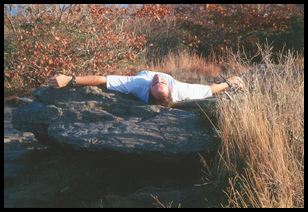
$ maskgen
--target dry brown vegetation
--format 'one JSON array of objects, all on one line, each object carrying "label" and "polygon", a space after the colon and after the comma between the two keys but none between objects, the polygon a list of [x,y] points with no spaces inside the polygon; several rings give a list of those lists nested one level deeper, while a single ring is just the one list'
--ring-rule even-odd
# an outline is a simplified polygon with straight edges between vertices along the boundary
[{"label": "dry brown vegetation", "polygon": [[[47,78],[57,73],[81,75],[90,74],[110,74],[114,73],[132,75],[136,66],[161,61],[169,54],[184,50],[206,58],[213,52],[217,54],[224,54],[227,48],[235,49],[242,46],[253,55],[257,48],[256,43],[263,42],[265,37],[273,41],[276,47],[281,48],[282,42],[287,43],[287,47],[302,48],[303,40],[303,20],[304,14],[303,5],[249,4],[241,4],[237,5],[227,4],[158,4],[128,5],[128,7],[120,7],[116,5],[68,4],[63,5],[53,4],[29,4],[23,5],[16,15],[12,15],[12,10],[18,8],[18,5],[4,4],[4,78],[5,94],[22,93],[47,82]],[[197,71],[203,65],[196,60],[197,64],[192,64],[192,68]],[[191,61],[183,61],[183,65],[188,63]],[[183,55],[178,62],[182,63]]]},{"label": "dry brown vegetation", "polygon": [[278,64],[272,63],[270,47],[261,50],[264,66],[250,66],[245,80],[250,89],[243,94],[239,95],[232,101],[221,98],[219,110],[220,117],[219,132],[222,142],[219,154],[218,177],[228,176],[229,184],[226,192],[229,202],[228,207],[304,207],[304,61],[303,57],[290,52],[281,56]]},{"label": "dry brown vegetation", "polygon": [[206,83],[208,79],[211,79],[218,76],[223,70],[223,65],[219,64],[219,62],[214,59],[206,59],[193,52],[184,51],[180,51],[176,53],[171,53],[169,54],[159,62],[155,63],[150,63],[145,67],[151,70],[162,71],[170,74],[180,80],[192,83]]},{"label": "dry brown vegetation", "polygon": [[[278,59],[278,63],[274,62],[272,56],[272,47],[268,45],[259,46],[259,54],[262,59],[261,65],[251,63],[252,58],[248,58],[241,52],[235,53],[229,52],[226,56],[216,63],[222,63],[231,73],[224,74],[242,74],[248,89],[240,93],[234,93],[232,101],[224,95],[219,95],[218,115],[219,113],[218,133],[222,142],[214,163],[209,166],[208,162],[203,160],[207,183],[219,182],[226,195],[227,203],[221,205],[225,207],[260,207],[265,208],[288,207],[304,207],[304,56],[290,51],[284,54],[280,53]],[[177,54],[170,54],[158,65],[149,67],[153,70],[171,71],[178,79],[194,82],[200,82],[205,81],[221,72],[218,65],[212,72],[207,72],[210,62],[196,55],[185,52]]]}]

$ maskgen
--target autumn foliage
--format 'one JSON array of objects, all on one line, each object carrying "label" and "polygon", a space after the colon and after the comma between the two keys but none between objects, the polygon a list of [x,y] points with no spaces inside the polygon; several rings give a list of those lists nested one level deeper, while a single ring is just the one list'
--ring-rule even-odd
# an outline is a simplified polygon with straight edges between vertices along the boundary
[{"label": "autumn foliage", "polygon": [[[244,47],[249,55],[254,55],[258,50],[257,43],[272,42],[276,51],[281,50],[285,44],[287,48],[295,48],[298,50],[303,48],[303,8],[295,5],[287,5],[231,4],[227,5],[217,4],[197,4],[189,5],[186,4],[182,5],[163,5],[164,9],[171,12],[162,12],[161,9],[156,13],[147,13],[146,17],[153,17],[150,21],[152,28],[157,27],[149,32],[143,31],[154,46],[158,47],[151,56],[157,55],[158,48],[162,52],[166,54],[171,50],[173,51],[180,48],[189,49],[202,55],[207,56],[213,52],[219,55],[224,54],[227,48],[235,50]],[[151,10],[156,7],[150,5]],[[159,19],[159,23],[153,24],[154,21],[158,22]]]},{"label": "autumn foliage", "polygon": [[57,73],[74,74],[78,75],[87,74],[104,74],[109,70],[117,66],[133,63],[138,55],[143,51],[146,37],[137,35],[132,31],[128,31],[126,27],[129,20],[126,11],[117,8],[103,7],[96,5],[80,5],[70,6],[60,9],[55,6],[48,7],[44,5],[31,5],[26,8],[24,12],[14,17],[10,17],[6,12],[6,24],[8,28],[7,43],[6,47],[9,51],[5,57],[5,79],[8,81],[7,86],[14,86],[14,82],[18,84],[18,80],[22,80],[25,86],[36,86],[45,82],[48,77]]},{"label": "autumn foliage", "polygon": [[[10,14],[12,9],[18,5],[5,5],[4,24],[5,24],[4,73],[6,91],[16,91],[41,85],[46,82],[48,77],[57,73],[81,75],[90,74],[110,74],[114,73],[131,74],[128,67],[159,61],[171,52],[176,52],[183,50],[192,51],[202,56],[207,56],[212,53],[223,54],[226,48],[235,48],[243,46],[252,54],[257,50],[256,43],[261,42],[274,36],[298,36],[303,28],[303,7],[293,5],[248,5],[190,4],[130,5],[126,8],[115,5],[42,5],[23,5],[23,9],[15,15]],[[291,47],[301,48],[303,43],[303,34],[292,43],[287,39]],[[282,46],[281,41],[277,40],[278,46]]]}]

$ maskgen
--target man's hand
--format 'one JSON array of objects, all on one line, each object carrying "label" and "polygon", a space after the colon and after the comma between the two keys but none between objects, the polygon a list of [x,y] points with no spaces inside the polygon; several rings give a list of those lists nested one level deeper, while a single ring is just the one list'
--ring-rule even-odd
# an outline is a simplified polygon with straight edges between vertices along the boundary
[{"label": "man's hand", "polygon": [[53,77],[49,78],[49,84],[54,87],[57,88],[61,88],[67,86],[67,85],[73,77],[71,76],[69,76],[61,74],[59,75],[57,75]]},{"label": "man's hand", "polygon": [[234,77],[229,77],[228,80],[231,84],[233,86],[237,87],[241,89],[244,89],[245,87],[243,80],[239,77],[237,76],[232,76]]}]

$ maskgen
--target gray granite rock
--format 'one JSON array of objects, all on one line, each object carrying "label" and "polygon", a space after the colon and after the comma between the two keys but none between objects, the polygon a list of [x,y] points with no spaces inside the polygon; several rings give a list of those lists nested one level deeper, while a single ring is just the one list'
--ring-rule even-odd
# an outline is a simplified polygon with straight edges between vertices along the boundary
[{"label": "gray granite rock", "polygon": [[[34,101],[23,106],[15,110],[12,117],[12,122],[14,127],[19,130],[32,132],[37,135],[44,135],[54,142],[80,150],[102,151],[107,150],[125,153],[143,155],[143,154],[166,155],[186,155],[202,151],[210,151],[216,148],[217,142],[211,126],[206,123],[203,119],[204,116],[196,111],[200,109],[193,103],[187,103],[177,104],[178,108],[167,108],[157,105],[148,105],[141,102],[134,97],[129,95],[113,92],[94,86],[57,89],[50,87],[41,87],[33,91]],[[198,101],[203,109],[207,110],[213,107],[213,99]]]}]

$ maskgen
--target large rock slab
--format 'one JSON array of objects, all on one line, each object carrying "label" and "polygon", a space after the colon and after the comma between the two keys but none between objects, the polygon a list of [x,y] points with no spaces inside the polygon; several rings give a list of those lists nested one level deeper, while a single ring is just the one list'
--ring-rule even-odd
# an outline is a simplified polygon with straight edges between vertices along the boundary
[{"label": "large rock slab", "polygon": [[[190,103],[177,105],[183,109],[171,108],[167,108],[157,105],[148,105],[141,102],[134,97],[129,95],[113,92],[94,86],[58,89],[50,87],[41,87],[33,91],[34,101],[15,110],[12,117],[12,122],[14,127],[19,130],[32,132],[36,135],[44,135],[54,142],[80,150],[101,151],[105,150],[140,155],[145,154],[164,155],[168,156],[177,155],[187,155],[202,151],[210,151],[217,147],[217,140],[211,126],[206,123],[203,118],[204,116],[196,111],[196,106],[191,110]],[[207,105],[212,105],[213,101],[207,100],[199,102],[203,109],[208,109]]]}]

